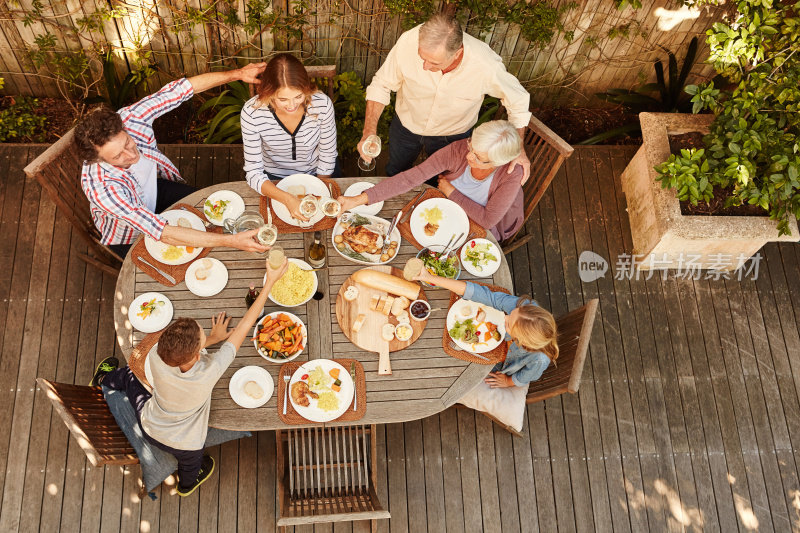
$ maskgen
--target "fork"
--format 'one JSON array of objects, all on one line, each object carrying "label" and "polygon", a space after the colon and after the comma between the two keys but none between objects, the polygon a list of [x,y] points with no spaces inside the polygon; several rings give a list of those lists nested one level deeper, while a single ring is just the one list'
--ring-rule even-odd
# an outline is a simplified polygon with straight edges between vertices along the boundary
[{"label": "fork", "polygon": [[284,374],[283,379],[285,383],[284,397],[283,406],[283,415],[287,414],[288,389],[288,385],[291,378],[289,375],[285,375]]}]

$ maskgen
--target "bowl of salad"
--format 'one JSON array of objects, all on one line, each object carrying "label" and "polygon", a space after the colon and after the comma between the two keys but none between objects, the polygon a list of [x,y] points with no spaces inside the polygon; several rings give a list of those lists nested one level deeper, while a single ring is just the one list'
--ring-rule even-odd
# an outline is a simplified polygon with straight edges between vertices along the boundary
[{"label": "bowl of salad", "polygon": [[471,274],[478,277],[488,277],[493,275],[500,267],[502,258],[502,253],[497,246],[492,241],[481,238],[477,238],[466,242],[461,249],[460,258],[464,268]]},{"label": "bowl of salad", "polygon": [[[452,279],[458,279],[461,273],[461,265],[459,261],[458,253],[454,250],[449,251],[446,257],[441,255],[444,250],[444,246],[438,245],[424,248],[417,254],[417,258],[421,259],[428,272],[434,275]],[[431,285],[423,282],[424,287],[432,287]]]}]

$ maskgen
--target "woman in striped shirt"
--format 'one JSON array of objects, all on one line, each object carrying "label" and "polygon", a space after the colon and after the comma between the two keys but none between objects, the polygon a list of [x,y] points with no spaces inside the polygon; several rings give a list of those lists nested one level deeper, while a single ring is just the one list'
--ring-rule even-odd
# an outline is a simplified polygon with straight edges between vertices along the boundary
[{"label": "woman in striped shirt", "polygon": [[255,96],[245,103],[241,115],[241,127],[243,140],[246,178],[250,186],[262,195],[273,198],[287,206],[293,217],[304,221],[308,219],[300,214],[298,198],[277,188],[270,180],[279,180],[291,174],[302,173],[325,177],[333,175],[336,166],[337,150],[335,116],[332,102],[328,96],[316,89],[301,62],[292,55],[283,53],[274,56],[260,76]]}]

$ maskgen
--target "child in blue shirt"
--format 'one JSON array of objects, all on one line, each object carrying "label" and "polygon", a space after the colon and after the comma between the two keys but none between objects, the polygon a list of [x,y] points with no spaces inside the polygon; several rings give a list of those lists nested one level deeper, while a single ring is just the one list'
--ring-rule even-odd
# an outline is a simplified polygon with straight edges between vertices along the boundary
[{"label": "child in blue shirt", "polygon": [[484,382],[491,388],[510,387],[514,386],[525,387],[531,382],[538,380],[551,363],[555,363],[559,353],[555,320],[552,314],[538,306],[535,301],[529,299],[493,291],[484,286],[474,283],[450,279],[433,275],[424,268],[414,279],[447,289],[468,300],[489,306],[503,312],[506,316],[505,321],[506,340],[511,340],[505,361],[497,364]]}]

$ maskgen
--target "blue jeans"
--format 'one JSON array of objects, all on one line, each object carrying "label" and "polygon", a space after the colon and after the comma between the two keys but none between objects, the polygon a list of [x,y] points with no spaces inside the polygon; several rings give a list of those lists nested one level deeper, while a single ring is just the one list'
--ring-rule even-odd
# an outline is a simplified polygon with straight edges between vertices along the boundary
[{"label": "blue jeans", "polygon": [[386,170],[387,176],[392,176],[411,168],[423,149],[428,157],[440,149],[453,142],[469,137],[473,128],[463,133],[444,136],[424,136],[415,134],[403,126],[398,116],[396,114],[392,120],[389,133],[389,155]]},{"label": "blue jeans", "polygon": [[[140,413],[146,403],[152,396],[134,374],[127,365],[106,375],[103,379],[102,384],[111,389],[125,391],[131,404],[134,408],[140,427],[141,425]],[[149,436],[142,427],[142,433],[149,443],[164,451],[173,455],[178,461],[179,488],[186,489],[191,487],[197,479],[200,472],[204,453],[204,449],[196,450],[179,450],[166,445]]]}]

